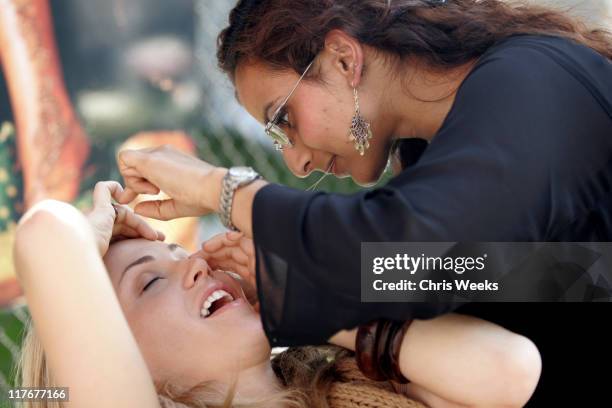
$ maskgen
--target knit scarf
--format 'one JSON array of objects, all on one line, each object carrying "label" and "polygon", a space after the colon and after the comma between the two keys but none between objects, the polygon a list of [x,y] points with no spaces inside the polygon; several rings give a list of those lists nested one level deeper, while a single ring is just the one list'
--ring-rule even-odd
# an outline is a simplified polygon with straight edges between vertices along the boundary
[{"label": "knit scarf", "polygon": [[399,393],[398,392],[401,387],[387,381],[377,382],[369,379],[364,376],[358,368],[354,358],[344,358],[336,362],[336,366],[342,378],[341,381],[334,382],[330,388],[327,398],[331,408],[426,408],[426,406]]}]

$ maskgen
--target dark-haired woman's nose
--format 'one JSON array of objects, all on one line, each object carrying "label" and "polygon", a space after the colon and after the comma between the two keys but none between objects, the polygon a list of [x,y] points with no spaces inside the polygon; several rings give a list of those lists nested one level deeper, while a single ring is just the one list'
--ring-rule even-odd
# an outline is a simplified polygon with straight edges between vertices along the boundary
[{"label": "dark-haired woman's nose", "polygon": [[298,177],[303,178],[307,177],[314,169],[312,161],[312,155],[309,149],[306,148],[298,143],[291,148],[283,149],[283,156],[288,167],[293,174]]},{"label": "dark-haired woman's nose", "polygon": [[183,278],[183,285],[186,290],[192,287],[197,284],[198,280],[204,279],[208,277],[210,272],[210,267],[204,259],[195,257],[188,259],[187,271]]}]

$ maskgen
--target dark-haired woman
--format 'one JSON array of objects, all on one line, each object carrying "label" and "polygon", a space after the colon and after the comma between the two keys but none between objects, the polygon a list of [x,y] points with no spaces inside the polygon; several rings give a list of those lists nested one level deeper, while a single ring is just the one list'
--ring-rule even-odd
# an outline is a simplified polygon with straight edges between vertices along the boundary
[{"label": "dark-haired woman", "polygon": [[[240,1],[230,14],[229,25],[219,36],[218,63],[234,82],[237,99],[251,115],[263,123],[292,172],[301,178],[316,170],[329,171],[339,177],[349,176],[364,186],[377,182],[394,148],[401,153],[402,171],[384,187],[349,195],[299,191],[263,181],[250,169],[215,167],[166,149],[120,152],[119,165],[128,187],[122,201],[129,202],[138,194],[165,191],[171,200],[140,203],[135,210],[141,214],[162,219],[218,212],[227,227],[239,229],[246,238],[253,238],[257,257],[256,271],[229,241],[218,250],[217,266],[228,266],[256,278],[264,328],[272,345],[321,344],[336,332],[379,318],[398,319],[427,318],[449,311],[436,303],[360,303],[360,243],[367,241],[612,241],[612,37],[606,31],[589,29],[562,13],[534,6],[511,6],[501,1],[454,0],[442,1],[406,0],[266,0]],[[464,310],[475,315],[485,311],[519,332],[526,321],[535,322],[529,335],[543,352],[543,383],[571,391],[582,378],[547,372],[547,364],[570,364],[590,358],[585,338],[597,327],[567,314],[580,310],[541,305],[490,305]],[[564,354],[553,354],[547,340],[576,339]]]}]

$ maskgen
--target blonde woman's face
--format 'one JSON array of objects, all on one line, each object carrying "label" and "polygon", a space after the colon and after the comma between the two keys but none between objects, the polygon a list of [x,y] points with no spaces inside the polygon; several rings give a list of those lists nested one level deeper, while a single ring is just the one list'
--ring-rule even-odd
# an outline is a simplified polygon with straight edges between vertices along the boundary
[{"label": "blonde woman's face", "polygon": [[[180,246],[141,239],[132,239],[113,244],[104,259],[121,306],[147,364],[155,381],[171,381],[187,388],[203,381],[227,381],[237,369],[250,367],[269,359],[270,350],[258,315],[249,304],[238,282],[226,272],[212,271],[203,259],[191,256]],[[217,289],[226,290],[235,300],[217,300],[210,308],[211,313],[206,317],[202,317],[201,310],[208,296]]]}]

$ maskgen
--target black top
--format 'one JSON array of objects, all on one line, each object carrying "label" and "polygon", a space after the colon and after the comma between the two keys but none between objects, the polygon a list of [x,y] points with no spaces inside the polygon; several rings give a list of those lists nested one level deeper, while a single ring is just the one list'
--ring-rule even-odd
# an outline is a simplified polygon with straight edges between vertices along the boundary
[{"label": "black top", "polygon": [[[432,303],[361,303],[360,298],[360,243],[367,241],[577,241],[612,241],[612,62],[590,49],[568,40],[551,36],[518,35],[502,40],[486,52],[458,89],[454,103],[438,132],[415,164],[408,167],[383,187],[350,195],[300,191],[272,184],[261,189],[255,197],[253,208],[254,239],[257,250],[257,278],[263,325],[271,345],[323,344],[335,332],[380,317],[395,319],[428,318],[450,311],[448,306]],[[479,315],[486,312],[487,318],[520,333],[525,314],[511,323],[507,318],[520,308],[530,315],[529,319],[537,319],[538,304],[470,304],[456,311]],[[541,306],[542,316],[558,309]]]}]

